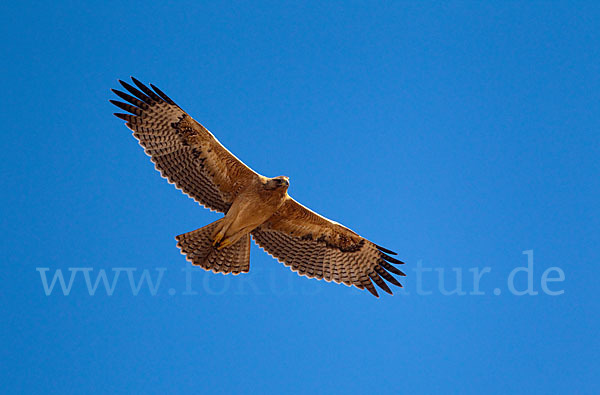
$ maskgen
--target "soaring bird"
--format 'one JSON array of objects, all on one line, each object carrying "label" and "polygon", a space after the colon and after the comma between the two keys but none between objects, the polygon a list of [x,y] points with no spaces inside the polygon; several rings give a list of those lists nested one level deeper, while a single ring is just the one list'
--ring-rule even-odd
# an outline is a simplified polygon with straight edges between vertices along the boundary
[{"label": "soaring bird", "polygon": [[405,276],[394,264],[404,264],[392,256],[397,254],[364,238],[348,228],[324,217],[303,206],[288,195],[289,178],[284,176],[269,178],[256,173],[230,152],[203,126],[189,115],[157,87],[150,84],[151,89],[132,77],[133,85],[123,81],[118,81],[127,92],[111,90],[125,102],[110,100],[114,105],[129,113],[114,113],[117,117],[123,119],[163,177],[202,206],[226,214],[222,218],[199,229],[176,236],[177,246],[192,264],[214,272],[239,274],[249,272],[250,236],[265,251],[300,275],[348,285],[367,290],[375,296],[379,296],[373,282],[387,293],[393,294],[385,280],[397,286],[403,287],[390,273]]}]

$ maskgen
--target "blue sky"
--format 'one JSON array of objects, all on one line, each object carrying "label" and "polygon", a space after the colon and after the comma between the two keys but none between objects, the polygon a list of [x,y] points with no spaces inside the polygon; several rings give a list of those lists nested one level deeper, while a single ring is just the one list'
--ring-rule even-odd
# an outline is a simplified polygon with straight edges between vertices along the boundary
[{"label": "blue sky", "polygon": [[[206,2],[162,3],[95,1],[2,4],[2,114],[5,143],[2,161],[2,252],[4,268],[0,273],[3,314],[0,385],[3,393],[259,392],[264,393],[398,392],[411,393],[599,393],[597,283],[599,254],[600,8],[596,2]],[[289,175],[291,195],[309,207],[398,252],[406,264],[405,290],[376,299],[358,289],[300,278],[253,245],[250,274],[231,278],[200,271],[182,272],[188,265],[176,248],[174,237],[220,218],[197,205],[161,178],[121,121],[112,116],[111,89],[130,75],[159,86],[249,166],[266,176]],[[111,296],[101,282],[93,297],[85,284],[104,272],[110,281],[119,273]],[[59,284],[45,290],[57,272],[74,281],[66,296]],[[463,295],[448,295],[459,277]],[[535,295],[516,295],[528,287],[529,273]],[[531,263],[531,272],[515,271],[511,288],[510,273]],[[136,290],[145,270],[155,288],[145,282]],[[484,272],[475,291],[473,273]]]}]

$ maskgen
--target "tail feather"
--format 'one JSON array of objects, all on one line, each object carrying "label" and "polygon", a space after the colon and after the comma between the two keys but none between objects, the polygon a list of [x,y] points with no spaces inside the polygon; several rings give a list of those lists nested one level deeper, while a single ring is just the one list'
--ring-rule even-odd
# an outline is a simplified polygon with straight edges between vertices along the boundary
[{"label": "tail feather", "polygon": [[192,264],[201,267],[206,270],[211,270],[216,273],[234,273],[232,274],[247,273],[249,270],[250,246],[250,235],[246,235],[232,245],[219,250],[212,245],[214,231],[218,220],[202,228],[176,236],[177,244],[181,251]]}]

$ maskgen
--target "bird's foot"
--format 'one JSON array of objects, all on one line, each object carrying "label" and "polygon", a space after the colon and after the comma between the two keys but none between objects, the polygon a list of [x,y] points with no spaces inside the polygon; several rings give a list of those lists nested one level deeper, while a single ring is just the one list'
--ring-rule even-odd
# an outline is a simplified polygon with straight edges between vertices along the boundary
[{"label": "bird's foot", "polygon": [[221,241],[222,241],[225,235],[225,232],[221,231],[219,232],[218,232],[214,238],[212,245],[220,249],[221,245]]},{"label": "bird's foot", "polygon": [[230,238],[226,238],[228,239],[223,240],[216,246],[218,250],[221,250],[233,244],[232,239]]}]

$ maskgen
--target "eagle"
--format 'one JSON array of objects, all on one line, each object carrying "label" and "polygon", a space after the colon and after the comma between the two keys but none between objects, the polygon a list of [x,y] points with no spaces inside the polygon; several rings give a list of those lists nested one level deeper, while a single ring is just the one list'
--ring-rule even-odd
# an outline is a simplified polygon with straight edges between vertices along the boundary
[{"label": "eagle", "polygon": [[176,236],[177,246],[191,264],[216,273],[231,274],[248,273],[250,266],[250,237],[269,254],[300,275],[357,287],[379,297],[373,283],[389,294],[393,293],[386,282],[403,287],[393,275],[406,276],[395,266],[404,263],[390,255],[397,254],[360,236],[345,226],[321,216],[299,203],[288,195],[289,178],[284,176],[269,178],[256,173],[230,152],[202,125],[196,121],[163,92],[151,83],[149,87],[132,77],[133,84],[118,80],[125,91],[111,89],[123,101],[109,100],[112,104],[127,112],[113,114],[124,121],[162,176],[201,205],[213,211],[224,213],[224,217],[199,229]]}]

